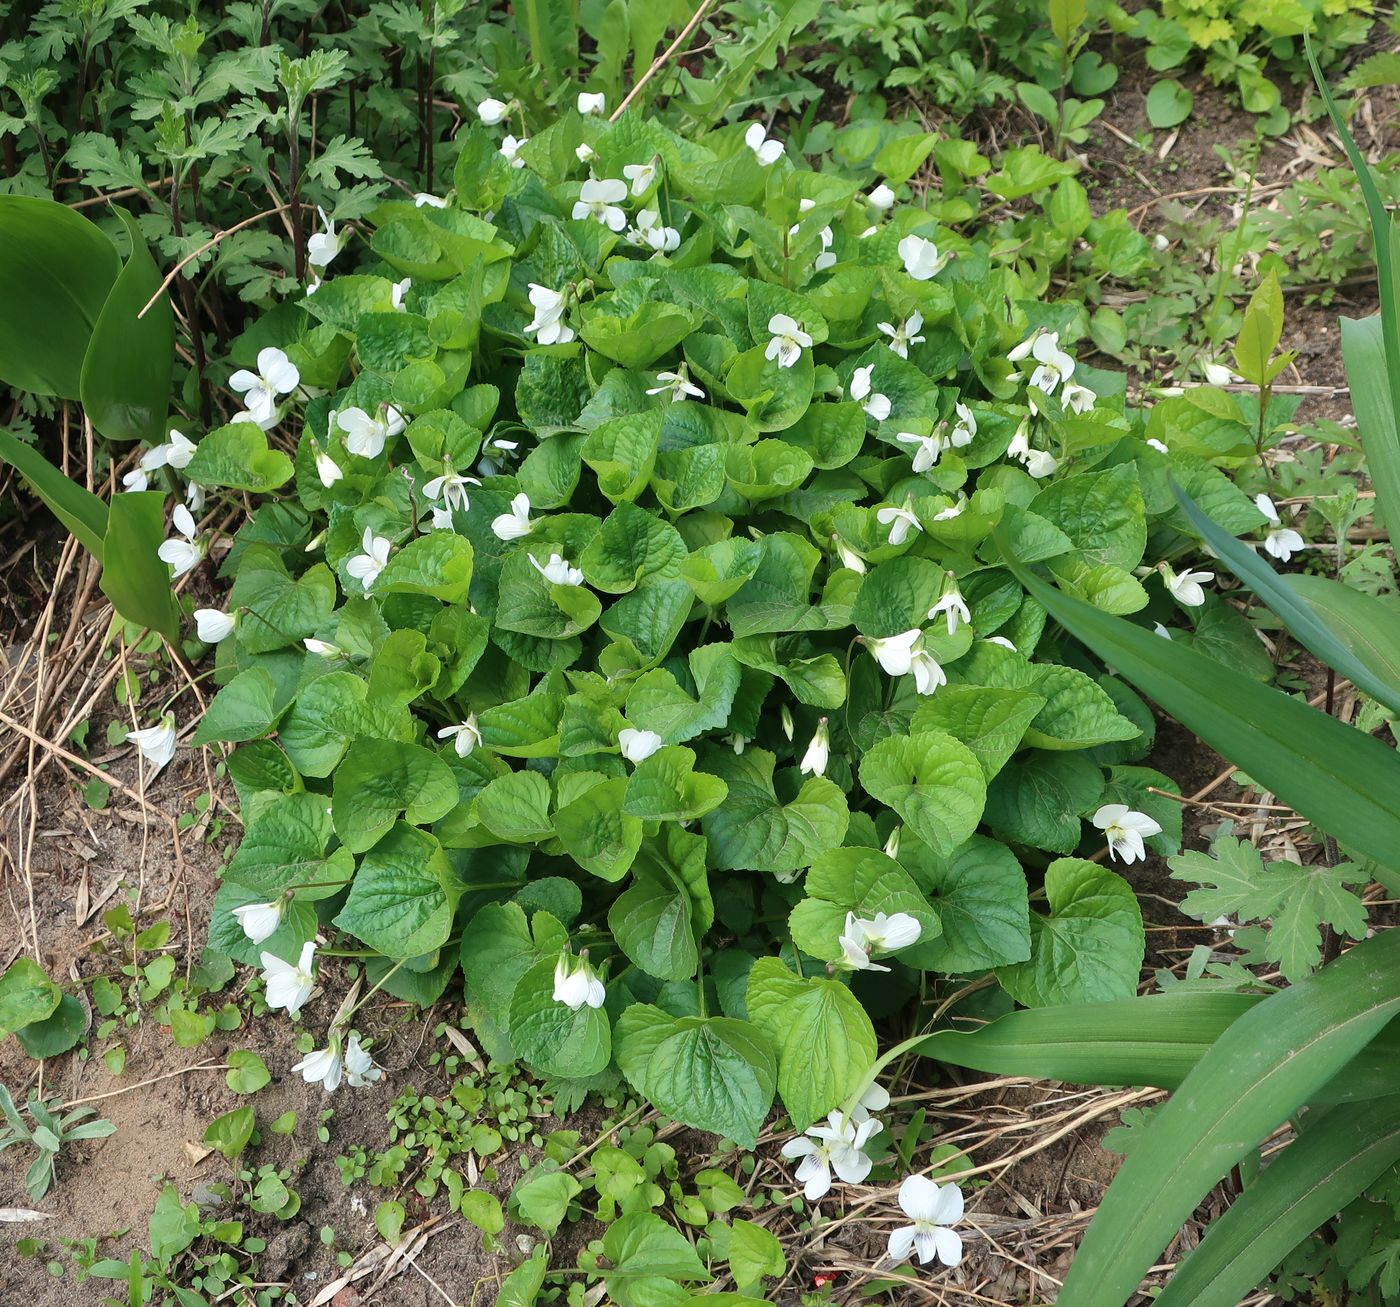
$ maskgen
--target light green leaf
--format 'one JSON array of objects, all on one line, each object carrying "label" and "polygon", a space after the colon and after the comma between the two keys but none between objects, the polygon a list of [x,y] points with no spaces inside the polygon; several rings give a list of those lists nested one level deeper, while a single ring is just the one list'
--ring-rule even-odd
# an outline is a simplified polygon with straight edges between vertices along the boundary
[{"label": "light green leaf", "polygon": [[950,852],[972,835],[982,815],[986,797],[986,787],[980,763],[968,748],[945,732],[934,730],[911,736],[889,736],[879,741],[861,759],[859,769],[861,783],[871,797],[893,808],[926,844],[938,852]]},{"label": "light green leaf", "polygon": [[595,1075],[606,1067],[611,1058],[611,1028],[606,1011],[583,1004],[576,1012],[553,997],[556,958],[544,958],[530,968],[519,980],[510,999],[509,1024],[511,1038],[521,1058],[546,1075],[579,1078]]},{"label": "light green leaf", "polygon": [[261,494],[279,488],[292,478],[294,469],[291,461],[284,452],[270,449],[266,435],[254,422],[244,421],[218,427],[200,440],[186,470],[189,477],[205,487],[221,487]]},{"label": "light green leaf", "polygon": [[458,788],[451,771],[440,756],[420,746],[389,740],[363,738],[355,740],[333,776],[332,815],[337,835],[351,851],[361,852],[369,848],[393,826],[400,813],[410,825],[428,824],[447,814],[458,801]]},{"label": "light green leaf", "polygon": [[451,932],[452,915],[461,892],[446,856],[437,840],[426,832],[399,821],[362,859],[345,905],[336,918],[337,925],[355,935],[366,944],[393,959],[420,957],[443,945]]}]

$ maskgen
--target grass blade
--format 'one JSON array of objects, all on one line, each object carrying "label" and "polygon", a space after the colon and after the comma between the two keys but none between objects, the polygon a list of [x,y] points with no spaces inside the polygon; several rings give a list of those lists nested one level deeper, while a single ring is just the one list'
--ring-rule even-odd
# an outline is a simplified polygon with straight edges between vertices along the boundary
[{"label": "grass blade", "polygon": [[1371,478],[1376,491],[1377,513],[1392,536],[1400,519],[1400,437],[1397,433],[1397,416],[1400,412],[1400,315],[1395,272],[1397,245],[1400,239],[1371,169],[1349,132],[1317,62],[1310,39],[1305,32],[1305,51],[1324,104],[1358,179],[1372,229],[1379,290],[1380,321],[1342,319],[1342,337],[1345,367]]},{"label": "grass blade", "polygon": [[[1146,1085],[1175,1090],[1210,1048],[1236,1020],[1268,999],[1265,995],[1203,992],[1147,996],[1111,1002],[1014,1011],[975,1030],[941,1030],[921,1042],[918,1052],[942,1062],[998,1075],[1019,1075],[1097,1085]],[[1372,1099],[1400,1093],[1393,1069],[1400,1054],[1400,1023],[1389,1024],[1346,1068],[1344,1073],[1320,1088],[1311,1101],[1325,1103]]]},{"label": "grass blade", "polygon": [[[1400,616],[1378,601],[1332,581],[1312,577],[1282,578],[1260,555],[1215,523],[1175,482],[1172,488],[1185,513],[1217,557],[1268,605],[1298,641],[1313,654],[1391,710],[1400,713],[1400,675],[1396,674],[1395,659],[1400,657]],[[1346,612],[1350,639],[1340,638],[1333,624],[1334,613]],[[1300,580],[1306,584],[1300,588],[1292,583]],[[1388,641],[1385,631],[1396,637]],[[1387,658],[1385,645],[1391,645]]]},{"label": "grass blade", "polygon": [[1304,1133],[1279,1156],[1226,1212],[1212,1223],[1200,1245],[1188,1256],[1156,1301],[1156,1307],[1234,1307],[1297,1245],[1400,1160],[1400,1094],[1377,1103],[1348,1104],[1326,1112],[1317,1120],[1306,1119]]},{"label": "grass blade", "polygon": [[1344,1067],[1400,1009],[1400,932],[1389,931],[1363,942],[1330,965],[1244,1014],[1220,1036],[1145,1130],[1111,1184],[1069,1270],[1059,1297],[1080,1307],[1122,1307],[1178,1229],[1222,1175]]},{"label": "grass blade", "polygon": [[998,532],[1004,558],[1032,595],[1068,630],[1196,735],[1309,820],[1334,833],[1345,845],[1377,864],[1374,872],[1391,891],[1400,891],[1400,756],[1379,741],[1247,677],[1201,653],[1163,639],[1130,622],[1106,614],[1049,586],[1015,559]]}]

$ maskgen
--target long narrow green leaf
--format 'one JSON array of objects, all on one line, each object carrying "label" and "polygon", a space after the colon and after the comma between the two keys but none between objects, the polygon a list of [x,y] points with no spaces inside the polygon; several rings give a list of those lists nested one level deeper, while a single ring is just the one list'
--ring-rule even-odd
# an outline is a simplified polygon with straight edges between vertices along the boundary
[{"label": "long narrow green leaf", "polygon": [[121,617],[160,632],[173,642],[179,637],[179,610],[173,596],[168,565],[158,557],[158,550],[165,534],[164,495],[157,491],[122,493],[116,496],[110,510],[105,541],[105,557],[100,586]]},{"label": "long narrow green leaf", "polygon": [[1068,630],[1196,735],[1304,816],[1377,865],[1376,874],[1392,891],[1400,890],[1400,756],[1379,741],[1250,678],[1205,655],[1159,637],[1134,624],[1106,614],[1049,586],[1015,559],[1000,531],[995,534],[1008,565],[1032,595]]},{"label": "long narrow green leaf", "polygon": [[569,0],[518,0],[516,10],[518,18],[524,27],[532,58],[552,79],[560,77],[561,72],[568,72],[577,61],[577,30],[574,8]]},{"label": "long narrow green leaf", "polygon": [[1219,1038],[1145,1130],[1111,1184],[1069,1270],[1059,1298],[1078,1307],[1122,1307],[1178,1229],[1218,1179],[1346,1065],[1400,1009],[1400,931],[1388,931],[1363,942],[1331,964],[1240,1017]]},{"label": "long narrow green leaf", "polygon": [[1376,491],[1378,515],[1393,536],[1400,521],[1400,435],[1397,431],[1397,417],[1400,413],[1400,306],[1395,271],[1399,235],[1369,166],[1349,132],[1317,62],[1310,39],[1305,32],[1305,48],[1313,75],[1330,117],[1358,179],[1371,224],[1377,269],[1380,310],[1379,342],[1374,321],[1342,319],[1344,361],[1369,472]]},{"label": "long narrow green leaf", "polygon": [[[1289,574],[1283,578],[1285,585],[1312,607],[1340,643],[1348,649],[1355,663],[1363,665],[1374,679],[1391,687],[1391,700],[1380,699],[1393,709],[1400,698],[1400,608],[1328,578],[1306,574]],[[1353,672],[1347,674],[1357,685],[1362,685]]]},{"label": "long narrow green leaf", "polygon": [[48,507],[85,549],[100,561],[103,556],[103,542],[107,525],[107,507],[102,500],[69,478],[34,449],[7,431],[0,430],[0,460],[9,463],[21,473]]},{"label": "long narrow green leaf", "polygon": [[[1209,992],[1147,996],[1110,1002],[1014,1011],[972,1031],[946,1030],[933,1033],[917,1047],[921,1054],[940,1061],[998,1075],[1019,1075],[1097,1085],[1133,1085],[1176,1089],[1208,1050],[1237,1019],[1267,1000],[1269,996]],[[1394,1070],[1400,1059],[1400,1023],[1389,1024],[1341,1073],[1312,1096],[1319,1103],[1372,1099],[1400,1093]]]},{"label": "long narrow green leaf", "polygon": [[[1400,656],[1400,639],[1395,639],[1388,659],[1383,656],[1387,632],[1400,632],[1400,617],[1379,601],[1322,578],[1304,578],[1313,583],[1299,593],[1255,552],[1209,518],[1175,482],[1172,488],[1188,517],[1217,557],[1268,605],[1295,638],[1313,654],[1394,712],[1400,712],[1400,677],[1383,671]],[[1339,629],[1317,612],[1313,600],[1349,615],[1351,632],[1364,656],[1339,636]]]},{"label": "long narrow green leaf", "polygon": [[1305,1130],[1210,1227],[1200,1245],[1187,1257],[1156,1301],[1156,1307],[1234,1307],[1302,1240],[1344,1207],[1400,1159],[1400,1094],[1377,1103],[1350,1104],[1329,1110],[1316,1121],[1305,1121]]}]

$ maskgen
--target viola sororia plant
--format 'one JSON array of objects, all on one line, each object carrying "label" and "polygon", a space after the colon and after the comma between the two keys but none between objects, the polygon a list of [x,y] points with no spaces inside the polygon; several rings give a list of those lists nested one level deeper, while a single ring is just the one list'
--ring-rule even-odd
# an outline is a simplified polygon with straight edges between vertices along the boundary
[{"label": "viola sororia plant", "polygon": [[226,610],[200,613],[201,638],[218,640],[218,691],[195,739],[237,744],[228,761],[247,829],[215,903],[210,943],[248,964],[271,958],[299,1004],[309,991],[318,931],[396,994],[427,1004],[463,974],[470,1018],[485,1047],[580,1091],[620,1076],[671,1116],[751,1146],[776,1096],[799,1130],[870,1090],[878,1051],[872,1020],[931,983],[995,972],[1004,1008],[1133,994],[1144,947],[1139,908],[1120,871],[1086,858],[1110,838],[1117,861],[1178,847],[1181,822],[1166,777],[1141,766],[1153,727],[1145,705],[1075,644],[1047,640],[1044,613],[1003,566],[1000,542],[1106,612],[1196,613],[1175,638],[1222,641],[1234,615],[1170,562],[1187,547],[1167,471],[1236,533],[1265,522],[1211,461],[1238,443],[1242,420],[1178,400],[1170,451],[1109,376],[1075,363],[1082,309],[1035,300],[1009,268],[873,180],[866,187],[806,170],[759,126],[735,123],[693,143],[640,116],[569,113],[527,141],[508,135],[513,107],[499,103],[463,136],[454,193],[381,204],[359,236],[327,219],[304,298],[275,308],[240,340],[240,420],[148,458],[153,474],[264,498],[233,541],[215,541],[184,511],[166,551],[177,568],[199,567],[212,551],[231,586]]}]

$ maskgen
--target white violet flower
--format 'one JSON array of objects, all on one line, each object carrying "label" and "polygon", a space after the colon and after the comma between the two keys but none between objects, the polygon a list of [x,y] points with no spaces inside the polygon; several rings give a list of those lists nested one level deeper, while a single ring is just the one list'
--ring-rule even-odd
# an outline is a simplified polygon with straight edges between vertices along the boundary
[{"label": "white violet flower", "polygon": [[658,174],[658,166],[656,158],[647,163],[625,165],[623,169],[624,176],[630,183],[631,194],[635,198],[640,197],[650,189]]},{"label": "white violet flower", "polygon": [[1283,526],[1279,513],[1270,497],[1262,493],[1256,496],[1254,503],[1258,511],[1269,520],[1271,525],[1265,537],[1263,547],[1267,553],[1283,562],[1288,562],[1294,552],[1304,549],[1306,545],[1304,538],[1295,529]]},{"label": "white violet flower", "polygon": [[601,1008],[606,1000],[606,991],[602,982],[595,974],[585,956],[574,958],[567,953],[561,953],[555,969],[553,995],[554,1001],[564,1004],[576,1012],[586,1005],[594,1009]]},{"label": "white violet flower", "polygon": [[799,773],[816,776],[824,775],[829,761],[830,745],[828,718],[823,716],[819,721],[815,732],[799,765]]},{"label": "white violet flower", "polygon": [[872,377],[874,365],[870,364],[862,368],[854,369],[849,386],[849,392],[852,399],[860,403],[865,413],[876,421],[883,421],[891,415],[891,401],[886,395],[879,393],[872,393]]},{"label": "white violet flower", "polygon": [[154,470],[162,466],[169,466],[178,470],[184,470],[192,459],[197,446],[176,429],[172,429],[165,443],[153,447],[145,452],[140,460],[139,466],[141,470],[148,471]]},{"label": "white violet flower", "polygon": [[574,335],[572,329],[562,322],[562,317],[567,300],[566,292],[553,290],[537,283],[529,283],[529,299],[535,311],[534,319],[524,328],[525,333],[535,333],[538,344],[549,345],[573,341]]},{"label": "white violet flower", "polygon": [[375,416],[358,407],[350,407],[336,414],[336,423],[346,435],[345,447],[351,454],[368,458],[376,458],[382,453],[388,439],[401,433],[407,424],[403,415],[391,405],[384,405]]},{"label": "white violet flower", "polygon": [[837,535],[833,534],[832,539],[837,556],[842,566],[862,575],[866,573],[867,569],[864,560],[856,553]]},{"label": "white violet flower", "polygon": [[261,943],[275,932],[280,925],[287,900],[280,896],[273,901],[247,904],[233,908],[232,913],[247,938],[254,943]]},{"label": "white violet flower", "polygon": [[601,92],[595,93],[580,92],[577,97],[577,108],[579,113],[585,115],[603,115],[606,110],[606,94]]},{"label": "white violet flower", "polygon": [[360,580],[365,591],[369,591],[388,562],[391,541],[384,537],[375,535],[371,527],[366,527],[362,539],[363,552],[348,559],[345,566],[348,574]]},{"label": "white violet flower", "polygon": [[141,757],[151,769],[146,779],[151,780],[173,759],[177,745],[177,730],[173,714],[166,713],[157,725],[127,732],[126,739],[137,745]]},{"label": "white violet flower", "polygon": [[762,123],[754,122],[747,128],[744,139],[746,144],[754,153],[761,167],[771,167],[784,154],[785,146],[781,141],[768,137],[766,129]]},{"label": "white violet flower", "polygon": [[882,212],[888,211],[894,205],[896,198],[895,192],[885,183],[880,183],[866,197],[869,204],[876,209]]},{"label": "white violet flower", "polygon": [[936,276],[948,262],[950,257],[949,253],[940,253],[935,242],[911,233],[899,242],[897,249],[907,274],[916,281],[927,281]]},{"label": "white violet flower", "polygon": [[329,488],[344,477],[343,471],[328,454],[318,448],[314,456],[317,475],[324,488]]},{"label": "white violet flower", "polygon": [[443,474],[426,482],[423,487],[423,493],[430,499],[442,498],[448,509],[455,508],[467,513],[470,505],[467,486],[479,487],[482,483],[479,479],[455,473],[449,463]]},{"label": "white violet flower", "polygon": [[405,296],[412,286],[411,278],[406,277],[391,286],[391,308],[397,312],[406,312]]},{"label": "white violet flower", "polygon": [[879,523],[889,527],[888,543],[893,546],[902,545],[912,532],[921,532],[922,527],[918,517],[909,507],[890,506],[877,510],[876,518]]},{"label": "white violet flower", "polygon": [[919,333],[923,325],[922,313],[916,310],[897,327],[889,323],[877,323],[878,330],[890,338],[888,348],[898,356],[907,360],[910,345],[922,343],[927,339]]},{"label": "white violet flower", "polygon": [[327,1048],[313,1052],[291,1067],[292,1072],[300,1073],[307,1084],[321,1084],[327,1092],[334,1092],[339,1086],[343,1077],[344,1065],[339,1046],[339,1037],[333,1034]]},{"label": "white violet flower", "polygon": [[811,1125],[805,1133],[786,1142],[779,1151],[788,1159],[802,1158],[794,1176],[803,1186],[804,1197],[810,1202],[817,1201],[831,1189],[833,1171],[843,1183],[862,1183],[870,1173],[874,1162],[863,1150],[871,1138],[880,1131],[880,1122],[871,1116],[861,1120],[846,1117],[839,1111],[832,1111],[825,1125]]},{"label": "white violet flower", "polygon": [[626,199],[628,191],[626,183],[618,179],[590,179],[582,183],[579,199],[573,205],[572,216],[575,220],[591,218],[615,232],[622,232],[627,224],[626,213],[619,205]]},{"label": "white violet flower", "polygon": [[234,631],[236,624],[235,616],[216,609],[201,608],[193,611],[198,639],[207,644],[217,644]]},{"label": "white violet flower", "polygon": [[1205,601],[1205,592],[1200,583],[1214,579],[1214,573],[1209,571],[1187,571],[1177,574],[1165,560],[1156,566],[1167,589],[1178,602],[1189,607],[1201,606]]},{"label": "white violet flower", "polygon": [[315,940],[308,940],[303,944],[298,962],[293,965],[269,952],[262,952],[260,957],[265,985],[265,1000],[269,1008],[285,1008],[289,1016],[295,1018],[309,998],[314,987],[313,960],[316,948]]},{"label": "white violet flower", "polygon": [[889,971],[890,968],[871,962],[871,955],[877,952],[890,953],[910,946],[918,941],[922,934],[920,922],[909,914],[898,912],[892,914],[878,913],[872,918],[862,918],[848,911],[844,929],[839,940],[846,965],[856,970]]},{"label": "white violet flower", "polygon": [[532,553],[527,556],[530,562],[548,584],[576,587],[581,586],[584,581],[584,575],[581,570],[573,566],[558,553],[552,553],[547,563],[541,564]]},{"label": "white violet flower", "polygon": [[675,372],[665,371],[656,373],[657,386],[646,391],[647,395],[670,394],[672,402],[679,402],[688,398],[705,399],[705,393],[702,388],[692,382],[689,378],[686,364],[681,363]]},{"label": "white violet flower", "polygon": [[176,579],[188,572],[198,564],[204,556],[205,544],[197,539],[197,526],[190,511],[183,503],[175,507],[172,514],[172,524],[179,537],[168,538],[157,548],[158,557],[173,568],[172,579]]},{"label": "white violet flower", "polygon": [[946,575],[945,588],[943,594],[928,612],[928,620],[934,621],[940,613],[946,615],[948,635],[954,634],[959,620],[971,624],[971,614],[957,584],[955,574],[950,571]]},{"label": "white violet flower", "polygon": [[509,511],[494,518],[491,525],[492,532],[500,540],[507,541],[523,538],[529,534],[533,528],[530,516],[530,502],[527,494],[521,492],[514,496],[511,502]]},{"label": "white violet flower", "polygon": [[420,192],[414,194],[414,201],[415,207],[430,207],[444,209],[448,207],[448,201],[429,193]]},{"label": "white violet flower", "polygon": [[1105,804],[1092,815],[1092,824],[1104,832],[1111,858],[1120,859],[1126,864],[1146,858],[1144,839],[1161,833],[1162,828],[1158,822],[1143,813],[1131,810],[1124,804]]},{"label": "white violet flower", "polygon": [[299,371],[283,350],[275,347],[267,347],[259,351],[256,361],[257,372],[241,369],[233,373],[229,381],[230,388],[240,394],[248,412],[256,423],[270,422],[275,419],[277,400],[280,395],[292,392],[300,383]]},{"label": "white violet flower", "polygon": [[937,432],[931,435],[922,435],[906,432],[898,432],[895,437],[896,441],[917,446],[912,459],[912,471],[916,474],[921,474],[936,465],[943,451],[943,436]]},{"label": "white violet flower", "polygon": [[494,98],[489,98],[479,103],[477,107],[478,116],[481,122],[488,126],[498,125],[508,117],[511,109],[511,105]]},{"label": "white violet flower", "polygon": [[622,756],[635,765],[654,755],[665,743],[660,735],[651,731],[626,727],[619,730],[618,743]]},{"label": "white violet flower", "polygon": [[889,1237],[888,1255],[897,1262],[916,1254],[921,1265],[936,1258],[949,1268],[958,1265],[962,1256],[962,1239],[950,1226],[962,1219],[964,1208],[963,1194],[955,1183],[939,1185],[922,1175],[910,1175],[901,1185],[898,1196],[901,1209],[913,1224],[896,1229]]},{"label": "white violet flower", "polygon": [[765,350],[765,359],[776,361],[779,368],[793,367],[799,360],[804,350],[812,347],[813,339],[796,320],[786,314],[779,313],[771,316],[767,327],[772,336]]},{"label": "white violet flower", "polygon": [[955,404],[955,420],[950,434],[949,443],[956,448],[963,448],[971,444],[977,433],[977,422],[975,416],[967,405],[958,400]]},{"label": "white violet flower", "polygon": [[322,224],[322,231],[312,234],[307,240],[307,261],[313,268],[322,269],[328,266],[336,257],[348,239],[348,233],[343,232],[338,234],[333,220],[318,206],[317,211]]},{"label": "white violet flower", "polygon": [[513,168],[522,169],[525,165],[525,161],[517,155],[520,147],[527,143],[528,138],[518,138],[508,133],[503,139],[498,151]]},{"label": "white violet flower", "polygon": [[452,738],[456,755],[464,758],[470,755],[481,743],[481,734],[476,715],[469,712],[462,723],[441,728],[435,733],[438,739]]},{"label": "white violet flower", "polygon": [[369,1051],[362,1047],[357,1033],[352,1032],[349,1036],[344,1053],[344,1061],[347,1083],[352,1087],[359,1088],[378,1082],[385,1072],[374,1063]]}]

